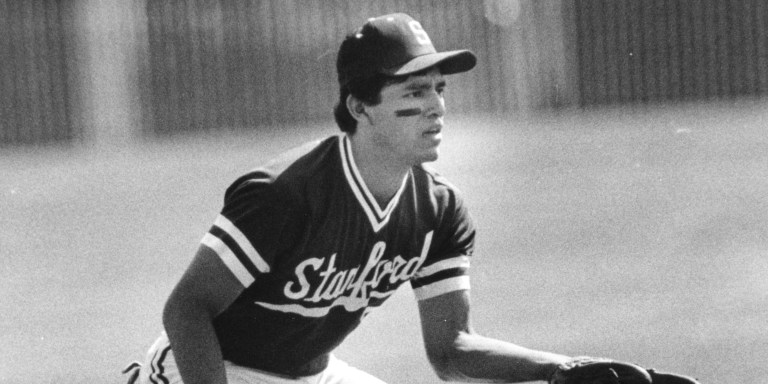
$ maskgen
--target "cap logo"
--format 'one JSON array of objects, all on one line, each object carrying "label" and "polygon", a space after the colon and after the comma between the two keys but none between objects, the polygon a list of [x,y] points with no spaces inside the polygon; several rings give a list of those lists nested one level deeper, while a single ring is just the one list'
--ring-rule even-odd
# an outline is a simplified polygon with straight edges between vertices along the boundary
[{"label": "cap logo", "polygon": [[415,20],[411,20],[408,24],[409,27],[413,33],[416,39],[416,41],[422,45],[433,45],[428,35],[419,22]]}]

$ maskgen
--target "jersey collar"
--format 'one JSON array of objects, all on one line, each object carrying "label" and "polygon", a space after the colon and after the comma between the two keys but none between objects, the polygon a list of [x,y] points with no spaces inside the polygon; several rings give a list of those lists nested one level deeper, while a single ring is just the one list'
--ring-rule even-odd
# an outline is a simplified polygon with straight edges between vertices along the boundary
[{"label": "jersey collar", "polygon": [[368,188],[360,174],[352,154],[351,143],[347,135],[343,135],[339,141],[342,165],[347,182],[361,207],[368,218],[374,232],[377,232],[387,224],[391,215],[398,203],[402,194],[406,187],[409,173],[405,175],[399,189],[384,208],[380,207],[377,201]]}]

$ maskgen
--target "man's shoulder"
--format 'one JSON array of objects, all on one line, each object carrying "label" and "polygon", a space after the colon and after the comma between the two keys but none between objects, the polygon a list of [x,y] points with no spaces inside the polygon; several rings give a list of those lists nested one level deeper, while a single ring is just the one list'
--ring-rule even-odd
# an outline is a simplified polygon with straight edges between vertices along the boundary
[{"label": "man's shoulder", "polygon": [[416,181],[417,185],[428,186],[434,193],[443,194],[452,194],[450,195],[460,194],[459,189],[451,182],[432,167],[426,164],[420,164],[412,168],[414,177]]},{"label": "man's shoulder", "polygon": [[269,178],[273,180],[288,174],[311,174],[313,169],[324,164],[332,158],[333,158],[338,146],[339,136],[331,136],[308,142],[283,152],[266,163],[254,169],[250,173]]},{"label": "man's shoulder", "polygon": [[264,164],[254,168],[237,178],[227,189],[227,197],[239,189],[252,189],[256,188],[270,190],[276,193],[286,193],[285,189],[297,184],[301,184],[307,178],[315,177],[319,174],[318,169],[325,167],[337,157],[338,135],[308,142],[281,153]]},{"label": "man's shoulder", "polygon": [[261,168],[276,175],[281,175],[285,173],[290,169],[297,171],[310,171],[312,167],[320,166],[332,158],[336,158],[335,154],[338,150],[338,143],[341,138],[337,135],[333,135],[325,138],[308,142],[288,150],[274,158]]}]

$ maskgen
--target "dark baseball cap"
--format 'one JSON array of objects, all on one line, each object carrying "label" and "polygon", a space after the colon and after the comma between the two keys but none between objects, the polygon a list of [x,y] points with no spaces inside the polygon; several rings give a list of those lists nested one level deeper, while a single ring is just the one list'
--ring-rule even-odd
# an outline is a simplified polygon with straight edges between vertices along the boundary
[{"label": "dark baseball cap", "polygon": [[395,13],[368,19],[364,25],[346,38],[339,49],[337,60],[337,72],[340,85],[345,85],[356,79],[366,79],[378,74],[397,76],[412,74],[431,67],[438,67],[442,74],[453,74],[468,71],[476,65],[476,57],[470,50],[457,50],[437,52],[429,37],[418,21],[403,13]]}]

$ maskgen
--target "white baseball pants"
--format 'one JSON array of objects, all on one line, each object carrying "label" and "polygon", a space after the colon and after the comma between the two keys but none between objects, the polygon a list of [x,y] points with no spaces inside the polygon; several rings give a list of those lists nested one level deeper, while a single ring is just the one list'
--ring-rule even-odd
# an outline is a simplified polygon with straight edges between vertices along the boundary
[{"label": "white baseball pants", "polygon": [[[350,365],[332,356],[328,367],[322,372],[316,375],[304,377],[297,379],[280,377],[269,373],[233,364],[225,360],[226,373],[229,384],[387,384],[379,379]],[[183,384],[176,365],[167,335],[163,332],[148,351],[147,356],[139,371],[136,384]]]}]

